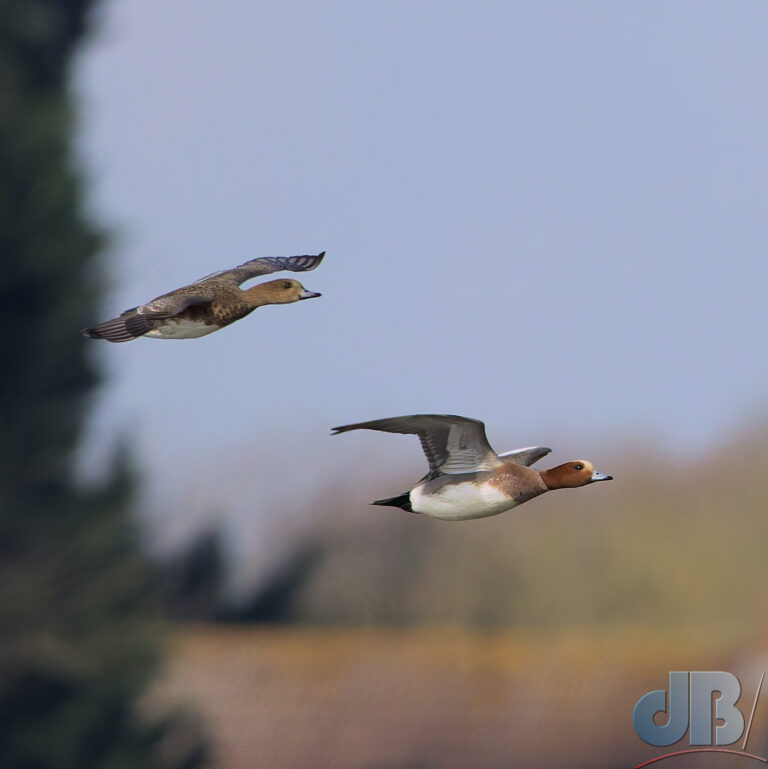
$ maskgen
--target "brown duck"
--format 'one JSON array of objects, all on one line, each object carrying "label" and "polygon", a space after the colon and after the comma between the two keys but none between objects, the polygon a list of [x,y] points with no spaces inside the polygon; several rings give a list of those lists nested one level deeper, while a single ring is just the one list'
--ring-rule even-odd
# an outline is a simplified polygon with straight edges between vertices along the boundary
[{"label": "brown duck", "polygon": [[256,258],[232,269],[215,272],[191,284],[162,295],[143,305],[126,310],[122,315],[82,330],[83,335],[113,342],[126,342],[142,336],[163,339],[187,339],[200,337],[214,332],[248,315],[255,309],[264,305],[289,303],[320,296],[320,293],[309,291],[298,281],[291,279],[276,279],[243,290],[238,287],[249,279],[279,271],[308,271],[318,266],[326,253],[315,255]]}]

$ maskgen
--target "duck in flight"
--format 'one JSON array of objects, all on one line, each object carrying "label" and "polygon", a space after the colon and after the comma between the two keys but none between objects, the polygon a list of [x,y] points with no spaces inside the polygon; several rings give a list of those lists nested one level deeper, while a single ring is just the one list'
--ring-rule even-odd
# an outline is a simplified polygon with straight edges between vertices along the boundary
[{"label": "duck in flight", "polygon": [[315,255],[256,258],[232,269],[215,272],[191,284],[162,295],[143,305],[126,310],[122,315],[82,330],[85,336],[116,342],[126,342],[142,336],[163,339],[187,339],[200,337],[214,332],[244,317],[259,307],[272,304],[284,304],[321,296],[320,293],[309,291],[298,281],[293,279],[278,279],[259,284],[244,290],[238,288],[242,283],[253,278],[284,270],[298,272],[312,270],[319,265],[326,253]]},{"label": "duck in flight", "polygon": [[391,498],[376,500],[372,504],[398,507],[408,511],[447,520],[462,520],[492,516],[517,506],[550,490],[585,486],[594,482],[612,480],[612,476],[597,472],[588,460],[571,461],[547,470],[535,470],[530,466],[552,451],[545,447],[528,447],[497,455],[487,441],[484,423],[479,420],[453,415],[419,414],[363,422],[332,428],[335,434],[360,429],[418,435],[429,465],[429,472],[409,491]]}]

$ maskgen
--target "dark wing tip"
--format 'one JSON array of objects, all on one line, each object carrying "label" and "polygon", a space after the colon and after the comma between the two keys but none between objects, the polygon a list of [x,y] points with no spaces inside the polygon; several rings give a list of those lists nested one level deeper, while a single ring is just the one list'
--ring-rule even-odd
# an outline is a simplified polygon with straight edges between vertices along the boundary
[{"label": "dark wing tip", "polygon": [[330,434],[334,435],[349,431],[361,429],[381,430],[381,423],[391,421],[386,419],[384,420],[375,420],[344,425],[331,428],[334,431]]},{"label": "dark wing tip", "polygon": [[325,255],[325,250],[316,255],[307,255],[296,257],[288,257],[289,261],[287,264],[287,269],[294,271],[309,271],[315,269],[321,262]]},{"label": "dark wing tip", "polygon": [[359,429],[367,429],[406,434],[418,434],[422,430],[428,430],[434,428],[436,423],[440,426],[465,423],[485,424],[480,420],[449,414],[412,414],[373,420],[345,425],[332,428],[334,434]]}]

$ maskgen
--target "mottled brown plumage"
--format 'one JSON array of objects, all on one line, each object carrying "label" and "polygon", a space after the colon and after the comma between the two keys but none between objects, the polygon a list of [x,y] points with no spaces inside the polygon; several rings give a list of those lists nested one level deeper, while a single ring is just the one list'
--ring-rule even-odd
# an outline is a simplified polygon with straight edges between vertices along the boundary
[{"label": "mottled brown plumage", "polygon": [[273,304],[284,304],[319,296],[321,294],[306,290],[300,282],[292,279],[277,279],[241,291],[239,284],[251,278],[280,270],[303,271],[314,269],[324,257],[323,252],[315,256],[269,257],[252,260],[231,270],[220,271],[193,283],[157,297],[146,304],[127,310],[117,317],[83,330],[84,335],[113,342],[129,341],[140,336],[169,339],[186,339],[204,336],[243,318],[258,307]]}]

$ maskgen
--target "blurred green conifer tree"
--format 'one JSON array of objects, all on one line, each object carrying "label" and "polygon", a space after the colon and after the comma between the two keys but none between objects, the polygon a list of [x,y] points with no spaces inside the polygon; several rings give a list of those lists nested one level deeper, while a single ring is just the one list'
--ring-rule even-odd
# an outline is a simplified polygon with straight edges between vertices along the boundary
[{"label": "blurred green conifer tree", "polygon": [[157,666],[160,651],[156,575],[143,555],[129,508],[134,483],[127,458],[117,459],[110,476],[97,488],[77,482],[73,468],[88,405],[99,379],[88,345],[78,330],[96,317],[99,288],[97,261],[106,237],[85,212],[82,180],[73,156],[74,106],[68,83],[73,58],[87,31],[94,0],[0,0],[0,361],[0,768],[5,769],[191,769],[205,762],[205,746],[176,717],[152,721],[138,713],[136,704]]}]

